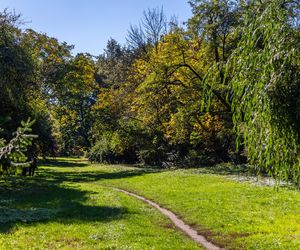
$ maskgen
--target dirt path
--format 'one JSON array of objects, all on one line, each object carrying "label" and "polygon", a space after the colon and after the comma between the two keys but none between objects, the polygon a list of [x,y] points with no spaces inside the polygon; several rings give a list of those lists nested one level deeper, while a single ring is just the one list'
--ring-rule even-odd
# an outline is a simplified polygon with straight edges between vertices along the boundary
[{"label": "dirt path", "polygon": [[192,228],[183,221],[177,217],[174,213],[167,209],[163,208],[156,203],[147,199],[144,197],[138,195],[125,190],[117,188],[114,188],[115,190],[126,194],[136,198],[145,202],[149,204],[157,209],[163,214],[169,218],[175,225],[178,228],[188,235],[189,237],[202,246],[209,250],[219,250],[224,249],[217,246],[210,242],[203,236],[198,234],[197,231]]}]

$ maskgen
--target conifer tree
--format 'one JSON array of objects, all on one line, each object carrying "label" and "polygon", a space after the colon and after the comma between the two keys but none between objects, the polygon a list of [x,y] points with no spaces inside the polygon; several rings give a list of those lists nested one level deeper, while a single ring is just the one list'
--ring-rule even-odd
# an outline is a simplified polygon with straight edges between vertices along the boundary
[{"label": "conifer tree", "polygon": [[20,168],[30,166],[31,162],[27,160],[25,153],[27,151],[28,147],[32,145],[33,139],[38,137],[35,135],[31,134],[31,127],[35,121],[28,119],[26,122],[22,121],[20,126],[14,134],[14,137],[10,141],[6,143],[5,140],[0,138],[0,174],[12,174],[16,173],[17,169]]}]

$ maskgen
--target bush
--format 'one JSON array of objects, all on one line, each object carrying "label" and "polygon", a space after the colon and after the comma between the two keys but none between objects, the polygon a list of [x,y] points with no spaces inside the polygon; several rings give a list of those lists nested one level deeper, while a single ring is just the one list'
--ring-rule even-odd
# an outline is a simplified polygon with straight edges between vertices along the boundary
[{"label": "bush", "polygon": [[140,162],[141,163],[145,165],[156,166],[162,166],[163,162],[163,160],[165,157],[165,151],[160,148],[156,149],[152,148],[148,149],[138,150],[138,158]]},{"label": "bush", "polygon": [[108,163],[112,163],[115,156],[111,150],[110,151],[109,146],[106,142],[105,144],[105,140],[103,140],[98,142],[90,149],[90,150],[87,154],[88,159],[92,162]]}]

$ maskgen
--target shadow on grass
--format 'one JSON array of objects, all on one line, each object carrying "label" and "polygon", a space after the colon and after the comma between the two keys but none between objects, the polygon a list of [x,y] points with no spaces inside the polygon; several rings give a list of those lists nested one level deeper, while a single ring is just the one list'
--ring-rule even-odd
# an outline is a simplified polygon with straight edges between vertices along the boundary
[{"label": "shadow on grass", "polygon": [[89,205],[84,204],[89,199],[89,195],[94,193],[62,185],[63,182],[71,179],[63,173],[49,174],[46,173],[43,175],[31,178],[11,177],[0,183],[0,233],[8,233],[12,231],[18,223],[34,223],[44,221],[56,221],[64,224],[69,223],[89,221],[97,221],[106,222],[123,218],[129,214],[127,208],[123,207]]},{"label": "shadow on grass", "polygon": [[[67,176],[73,181],[94,181],[102,179],[118,179],[137,176],[149,173],[154,173],[166,171],[168,172],[180,169],[193,169],[195,173],[208,174],[228,175],[245,176],[256,176],[258,173],[251,172],[249,166],[245,164],[236,165],[232,163],[220,163],[220,164],[205,166],[188,167],[186,168],[184,167],[164,168],[152,166],[143,166],[138,164],[134,165],[127,165],[129,167],[134,168],[134,170],[130,170],[114,172],[110,173],[105,172],[105,173],[82,172],[66,173]],[[59,159],[53,160],[41,161],[40,165],[50,167],[71,167],[69,168],[78,167],[84,167],[89,165],[87,161],[76,159],[77,160]],[[127,166],[123,164],[121,166]]]},{"label": "shadow on grass", "polygon": [[[68,168],[79,167],[86,167],[88,163],[81,160],[68,160],[60,159],[54,160],[53,159],[46,161],[40,161],[40,165],[48,167],[38,171],[38,176],[26,178],[18,177],[8,177],[4,180],[0,182],[0,233],[9,233],[18,223],[34,223],[44,221],[56,221],[64,224],[85,221],[105,221],[118,220],[127,216],[129,213],[125,207],[86,205],[86,203],[93,192],[81,190],[64,185],[64,182],[80,183],[81,182],[93,182],[108,179],[122,179],[127,178],[165,171],[173,171],[168,169],[134,168],[126,170],[121,170],[113,172],[89,171],[82,169],[75,171],[68,169],[68,171],[55,171],[52,167]],[[195,173],[234,174],[246,173],[246,168],[237,168],[236,166],[222,165],[194,169]]]},{"label": "shadow on grass", "polygon": [[64,167],[68,168],[79,167],[85,167],[89,164],[85,161],[79,161],[81,160],[73,161],[67,161],[59,159],[58,160],[54,160],[50,159],[52,160],[41,160],[39,161],[39,165],[50,167]]},{"label": "shadow on grass", "polygon": [[[37,170],[37,176],[24,178],[22,177],[7,177],[0,182],[0,233],[9,233],[18,223],[35,223],[43,221],[57,221],[63,223],[71,223],[83,221],[105,221],[117,220],[129,215],[129,211],[124,207],[116,207],[109,205],[105,206],[85,205],[85,203],[93,192],[77,189],[63,184],[66,182],[78,183],[83,182],[92,182],[104,179],[118,179],[134,177],[150,173],[158,172],[158,170],[137,168],[132,170],[111,172],[72,171],[63,171],[63,168],[84,167],[89,164],[85,161],[79,160],[51,159],[47,161],[41,160],[39,162],[41,166],[47,166],[47,168]],[[50,167],[61,167],[62,171],[56,171]]]},{"label": "shadow on grass", "polygon": [[101,180],[108,180],[130,178],[130,177],[141,176],[147,174],[160,172],[161,171],[149,170],[145,170],[139,169],[123,171],[111,172],[98,172],[100,171],[94,172],[89,171],[73,172],[65,172],[61,173],[54,171],[50,169],[43,169],[43,171],[39,173],[39,177],[42,178],[50,178],[54,180],[62,182],[62,181],[75,182],[79,183],[80,182],[93,182]]}]

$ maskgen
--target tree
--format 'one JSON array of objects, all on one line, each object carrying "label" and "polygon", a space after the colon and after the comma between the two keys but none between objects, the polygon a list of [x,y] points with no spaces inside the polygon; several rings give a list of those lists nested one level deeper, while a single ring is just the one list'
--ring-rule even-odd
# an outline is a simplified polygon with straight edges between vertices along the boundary
[{"label": "tree", "polygon": [[130,67],[135,57],[134,53],[127,48],[121,46],[115,39],[110,39],[107,43],[106,50],[105,48],[104,53],[99,56],[95,66],[96,68],[96,79],[99,83],[101,88],[112,88],[116,89],[123,85],[126,81],[129,73]]},{"label": "tree", "polygon": [[188,26],[192,34],[197,38],[199,37],[204,39],[204,41],[208,42],[211,48],[212,55],[214,56],[215,63],[218,64],[222,62],[226,62],[229,55],[232,50],[236,44],[235,42],[235,38],[233,35],[233,29],[239,24],[241,12],[240,9],[239,1],[233,0],[190,0],[189,2],[192,8],[193,16],[188,22]]},{"label": "tree", "polygon": [[233,92],[232,99],[233,120],[237,131],[244,140],[250,164],[258,170],[264,171],[279,180],[290,180],[295,184],[299,184],[300,179],[299,162],[299,103],[300,86],[299,77],[299,33],[291,21],[291,17],[296,18],[296,13],[291,14],[290,5],[295,1],[287,1],[278,0],[274,1],[250,2],[249,10],[244,18],[244,23],[240,31],[243,36],[228,65],[228,71],[233,77],[230,86]]},{"label": "tree", "polygon": [[137,26],[130,26],[130,28],[127,37],[127,41],[129,45],[132,49],[141,51],[145,53],[149,47],[156,47],[158,43],[163,35],[167,34],[168,26],[168,21],[164,13],[163,8],[154,8],[152,9],[148,9],[143,12],[143,17],[141,23]]},{"label": "tree", "polygon": [[61,81],[61,86],[59,87],[65,90],[56,95],[56,99],[57,101],[52,104],[53,114],[54,118],[59,121],[59,129],[63,145],[60,145],[61,153],[69,155],[72,154],[78,155],[83,153],[90,145],[90,138],[89,133],[92,123],[91,108],[96,101],[96,97],[98,93],[98,87],[95,81],[95,68],[93,58],[87,54],[78,54],[77,56],[68,62],[68,69]]},{"label": "tree", "polygon": [[[18,28],[19,20],[20,16],[6,11],[0,13],[0,90],[0,117],[5,117],[10,118],[5,125],[4,127],[5,137],[9,135],[18,126],[19,122],[23,119],[22,114],[29,114],[29,108],[27,104],[28,100],[28,90],[31,88],[34,77],[34,64],[31,57],[31,51],[22,45],[22,37],[21,32]],[[11,118],[14,113],[14,120]]]},{"label": "tree", "polygon": [[139,126],[133,121],[128,121],[126,114],[129,108],[126,103],[126,88],[128,79],[130,75],[132,64],[135,58],[135,53],[119,44],[112,38],[108,43],[104,53],[98,57],[96,65],[97,72],[96,79],[99,83],[100,87],[99,93],[96,104],[92,107],[94,120],[93,127],[91,132],[94,143],[89,155],[90,159],[94,160],[114,162],[135,162],[137,157],[136,154],[137,144],[136,139],[139,134]]},{"label": "tree", "polygon": [[26,167],[32,163],[28,161],[26,155],[24,154],[29,146],[31,146],[33,139],[38,137],[35,135],[30,134],[31,130],[31,126],[35,123],[29,119],[25,122],[21,122],[21,127],[18,128],[13,139],[12,139],[7,143],[5,143],[5,140],[0,138],[0,162],[1,172],[0,170],[1,175],[6,174],[12,174],[16,173],[19,168]]},{"label": "tree", "polygon": [[[102,127],[96,126],[98,135],[108,130],[110,135],[116,132],[126,130],[123,124],[136,123],[135,142],[142,142],[136,144],[136,154],[143,158],[148,157],[152,158],[152,164],[160,164],[167,159],[169,154],[178,153],[182,157],[186,156],[191,149],[195,150],[199,153],[202,149],[202,154],[213,156],[216,161],[229,159],[229,153],[232,147],[234,137],[230,131],[232,125],[231,116],[231,106],[226,96],[228,92],[228,87],[224,87],[224,65],[230,52],[227,44],[235,44],[229,36],[233,36],[233,22],[226,25],[222,29],[217,29],[218,34],[221,38],[221,31],[226,35],[223,46],[224,51],[222,65],[218,53],[218,58],[211,59],[211,51],[215,51],[214,42],[204,36],[200,38],[198,33],[193,35],[192,28],[187,32],[175,25],[167,32],[167,21],[162,12],[157,9],[144,12],[144,18],[140,26],[131,27],[128,39],[129,43],[134,50],[143,51],[130,66],[120,84],[116,85],[111,76],[115,76],[119,67],[115,58],[108,60],[108,56],[102,57],[101,62],[107,61],[116,66],[108,76],[111,80],[106,81],[105,86],[108,90],[100,90],[99,103],[95,106],[98,112],[98,121],[102,119]],[[214,75],[219,82],[211,85],[206,81],[208,73]],[[219,16],[218,22],[226,22],[227,15],[221,14],[224,8],[214,12]],[[197,25],[204,25],[205,19],[197,20]],[[113,82],[113,86],[117,86],[114,91],[107,82]],[[120,48],[113,42],[115,50],[120,53]],[[152,27],[159,27],[160,35],[156,31]],[[150,34],[156,39],[145,39]],[[219,41],[216,50],[222,50]],[[205,32],[209,33],[210,27],[205,27]],[[139,137],[142,133],[144,137],[144,141]],[[115,100],[119,100],[117,106]],[[219,68],[214,68],[215,64]]]},{"label": "tree", "polygon": [[[2,124],[3,130],[3,138],[8,139],[13,131],[17,129],[19,123],[29,117],[33,117],[36,121],[32,128],[34,134],[40,135],[36,142],[35,150],[44,155],[53,154],[56,148],[63,149],[62,137],[68,141],[73,141],[68,148],[72,147],[77,144],[80,149],[89,146],[89,137],[88,132],[91,125],[90,106],[94,103],[96,98],[97,88],[94,77],[94,62],[91,56],[82,54],[75,57],[71,56],[71,49],[74,47],[60,42],[56,39],[29,29],[24,31],[18,27],[22,24],[20,21],[20,15],[4,11],[0,16],[0,27],[1,31],[0,50],[0,117],[5,118],[6,122]],[[58,120],[63,116],[64,108],[67,112],[65,113],[75,115],[73,120],[76,126],[63,127],[64,123],[59,124]]]},{"label": "tree", "polygon": [[2,125],[4,138],[8,139],[12,132],[16,130],[22,120],[26,120],[29,117],[34,117],[36,121],[32,128],[34,134],[38,134],[39,138],[36,142],[36,149],[40,150],[44,153],[49,152],[53,147],[53,139],[51,135],[51,127],[47,110],[47,99],[43,93],[44,85],[41,79],[45,79],[40,74],[42,59],[37,57],[36,43],[36,39],[40,36],[32,31],[27,31],[23,32],[19,27],[22,23],[19,15],[5,11],[0,14],[0,26],[1,30],[0,51],[0,116],[6,120]]},{"label": "tree", "polygon": [[189,150],[195,150],[199,153],[212,157],[215,161],[224,160],[228,160],[228,154],[231,148],[230,129],[230,115],[228,118],[228,106],[225,97],[220,96],[218,90],[214,88],[215,96],[210,99],[211,104],[206,103],[206,85],[203,80],[211,63],[208,52],[209,46],[205,42],[201,43],[189,38],[185,31],[178,29],[163,37],[162,41],[158,44],[157,49],[153,49],[148,55],[148,60],[138,60],[134,66],[136,77],[140,82],[133,91],[137,94],[132,95],[131,108],[134,111],[132,116],[141,121],[143,127],[151,128],[155,141],[159,141],[166,149],[165,155],[169,152],[178,152],[181,157],[185,157]]}]

